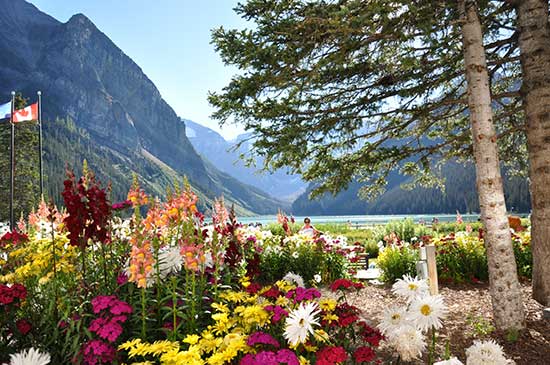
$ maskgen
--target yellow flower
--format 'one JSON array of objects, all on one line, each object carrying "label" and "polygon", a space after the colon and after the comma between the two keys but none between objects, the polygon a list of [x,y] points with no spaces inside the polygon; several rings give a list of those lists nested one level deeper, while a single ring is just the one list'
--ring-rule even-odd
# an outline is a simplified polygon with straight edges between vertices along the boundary
[{"label": "yellow flower", "polygon": [[299,359],[300,365],[310,365],[310,361],[305,358],[306,357],[300,356],[299,355]]},{"label": "yellow flower", "polygon": [[337,305],[337,301],[335,299],[331,298],[324,298],[319,301],[319,305],[322,310],[328,312],[334,311]]},{"label": "yellow flower", "polygon": [[329,324],[333,322],[338,320],[338,316],[334,314],[327,314],[323,316],[323,320],[328,321]]},{"label": "yellow flower", "polygon": [[119,345],[118,349],[121,350],[128,350],[135,347],[143,342],[138,337],[137,339],[133,339],[126,342],[120,345]]},{"label": "yellow flower", "polygon": [[251,284],[250,279],[248,276],[245,276],[240,279],[240,281],[241,285],[245,288],[246,288]]},{"label": "yellow flower", "polygon": [[229,363],[232,359],[236,357],[238,353],[230,348],[229,348],[225,350],[214,354],[206,361],[210,365],[222,365],[226,363]]},{"label": "yellow flower", "polygon": [[198,335],[194,334],[189,334],[191,335],[187,335],[183,340],[184,343],[189,343],[187,344],[193,345],[197,344],[200,338]]},{"label": "yellow flower", "polygon": [[162,341],[156,341],[151,344],[147,343],[143,343],[137,344],[134,348],[130,349],[128,353],[129,357],[151,355],[160,355],[172,351],[177,351],[180,347],[178,343],[166,340]]},{"label": "yellow flower", "polygon": [[160,357],[161,364],[168,365],[178,365],[182,364],[191,365],[202,365],[205,363],[201,358],[200,353],[193,351],[179,351],[171,351],[164,354]]},{"label": "yellow flower", "polygon": [[269,314],[262,306],[258,305],[252,305],[250,306],[238,306],[234,311],[242,320],[243,325],[248,329],[252,328],[255,325],[261,327],[269,322]]},{"label": "yellow flower", "polygon": [[281,290],[287,292],[290,290],[295,289],[296,287],[296,286],[284,280],[278,280],[275,285]]},{"label": "yellow flower", "polygon": [[329,339],[329,335],[322,329],[316,329],[314,332],[314,337],[317,341],[322,342],[327,342]]},{"label": "yellow flower", "polygon": [[220,338],[216,338],[211,332],[207,331],[203,331],[201,338],[198,344],[200,348],[204,353],[208,353],[216,351],[222,344],[224,340]]},{"label": "yellow flower", "polygon": [[211,306],[214,309],[219,312],[226,313],[230,312],[229,311],[229,307],[225,304],[221,303],[212,303]]},{"label": "yellow flower", "polygon": [[278,305],[282,307],[287,307],[285,306],[289,305],[290,301],[289,299],[285,297],[280,296],[276,298],[275,305]]},{"label": "yellow flower", "polygon": [[316,352],[318,349],[318,347],[313,345],[311,345],[306,342],[307,343],[303,343],[303,345],[306,351],[311,352]]},{"label": "yellow flower", "polygon": [[222,293],[220,296],[221,298],[230,302],[238,303],[246,300],[248,296],[248,294],[244,292],[227,291],[229,292]]}]

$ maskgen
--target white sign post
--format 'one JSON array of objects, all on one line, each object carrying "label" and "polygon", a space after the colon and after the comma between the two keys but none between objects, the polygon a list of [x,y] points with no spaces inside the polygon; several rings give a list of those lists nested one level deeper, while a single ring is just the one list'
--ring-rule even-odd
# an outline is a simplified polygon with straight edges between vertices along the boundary
[{"label": "white sign post", "polygon": [[419,278],[423,279],[427,279],[429,283],[431,295],[438,295],[438,278],[437,274],[436,253],[434,245],[429,245],[420,248],[420,261],[416,263],[417,274]]}]

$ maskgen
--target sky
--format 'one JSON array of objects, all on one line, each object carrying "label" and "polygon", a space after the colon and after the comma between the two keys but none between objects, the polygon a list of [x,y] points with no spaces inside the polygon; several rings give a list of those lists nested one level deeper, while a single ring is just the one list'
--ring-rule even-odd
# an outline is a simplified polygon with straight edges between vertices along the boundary
[{"label": "sky", "polygon": [[225,28],[244,28],[247,23],[232,11],[238,0],[158,0],[154,2],[150,0],[27,0],[44,12],[65,23],[73,14],[80,13],[85,15],[121,49],[141,67],[144,72],[156,85],[162,96],[180,117],[192,120],[218,131],[228,140],[243,132],[242,128],[229,124],[220,129],[217,121],[212,120],[210,116],[214,110],[207,101],[208,91],[220,91],[230,80],[237,69],[225,66],[211,44],[211,29],[221,26]]}]

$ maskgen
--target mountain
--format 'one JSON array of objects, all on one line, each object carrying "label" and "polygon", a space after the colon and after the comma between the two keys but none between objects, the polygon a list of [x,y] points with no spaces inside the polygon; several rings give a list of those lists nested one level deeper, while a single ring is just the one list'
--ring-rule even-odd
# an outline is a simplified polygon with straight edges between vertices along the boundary
[{"label": "mountain", "polygon": [[240,214],[273,213],[284,204],[256,188],[242,183],[201,159],[186,136],[185,126],[173,110],[162,98],[159,91],[139,67],[85,16],[81,14],[74,15],[65,23],[60,22],[23,0],[0,0],[0,101],[10,100],[10,90],[18,90],[34,101],[36,90],[41,90],[43,94],[44,157],[47,187],[49,195],[57,198],[64,176],[65,161],[79,170],[84,158],[102,181],[112,181],[113,200],[122,199],[131,183],[133,173],[137,173],[142,184],[151,194],[162,196],[168,187],[185,174],[192,185],[207,202],[223,194],[227,202],[237,204]]},{"label": "mountain", "polygon": [[[334,196],[325,193],[319,200],[309,200],[308,195],[313,186],[308,186],[308,191],[296,199],[292,206],[292,213],[296,215],[340,215],[355,214],[359,215],[368,214],[422,214],[453,213],[457,211],[464,213],[479,212],[478,197],[475,182],[475,170],[472,164],[465,165],[454,162],[448,162],[442,168],[442,173],[446,180],[444,193],[439,189],[416,188],[412,190],[403,190],[399,186],[406,182],[406,178],[396,173],[389,174],[387,191],[374,201],[366,201],[358,199],[358,193],[361,183],[353,182],[348,189]],[[508,210],[518,212],[526,213],[530,211],[530,202],[528,182],[524,178],[505,176],[504,183],[505,196]]]},{"label": "mountain", "polygon": [[[246,154],[251,150],[250,135],[246,134],[239,135],[235,140],[227,141],[219,134],[211,129],[190,120],[182,119],[186,126],[186,133],[189,140],[194,147],[202,156],[213,164],[220,170],[230,175],[239,180],[254,186],[268,193],[272,196],[291,202],[298,196],[306,190],[306,183],[297,175],[292,175],[283,170],[279,170],[273,173],[259,173],[258,170],[263,164],[263,158],[256,158],[256,167],[247,167],[242,159],[240,159],[240,154]],[[235,151],[231,149],[240,142],[243,142],[240,148]]]}]

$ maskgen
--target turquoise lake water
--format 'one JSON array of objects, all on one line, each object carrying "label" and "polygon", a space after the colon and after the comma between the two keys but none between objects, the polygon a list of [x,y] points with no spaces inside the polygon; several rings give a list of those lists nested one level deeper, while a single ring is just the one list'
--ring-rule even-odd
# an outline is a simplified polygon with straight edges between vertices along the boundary
[{"label": "turquoise lake water", "polygon": [[[452,222],[456,221],[456,214],[422,214],[410,215],[404,214],[402,215],[346,215],[338,216],[334,215],[330,216],[310,216],[312,224],[329,223],[345,223],[350,222],[354,225],[371,225],[388,223],[389,221],[400,220],[407,218],[411,218],[416,222],[424,221],[426,223],[431,223],[433,218],[437,218],[441,222]],[[267,216],[243,217],[239,217],[239,221],[244,224],[253,223],[257,223],[266,224],[278,221],[276,215],[265,215]],[[480,218],[479,214],[463,214],[462,217],[465,222],[475,222]],[[300,223],[303,222],[304,216],[294,216],[295,220]]]}]

